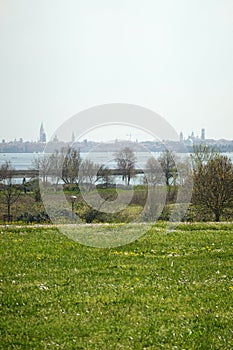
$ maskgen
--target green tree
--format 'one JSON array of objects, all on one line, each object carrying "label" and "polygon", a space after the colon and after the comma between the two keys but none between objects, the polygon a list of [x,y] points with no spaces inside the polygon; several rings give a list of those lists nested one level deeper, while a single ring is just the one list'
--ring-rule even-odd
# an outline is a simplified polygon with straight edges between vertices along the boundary
[{"label": "green tree", "polygon": [[173,152],[171,150],[165,149],[162,153],[158,159],[160,166],[162,169],[165,178],[165,182],[167,187],[168,193],[168,201],[173,200],[176,194],[176,181],[178,174],[175,160],[175,156]]},{"label": "green tree", "polygon": [[80,151],[70,147],[65,151],[64,150],[61,152],[62,162],[62,173],[61,177],[64,183],[67,184],[74,184],[79,185],[80,177],[80,173],[79,175],[80,168],[82,161],[80,154]]},{"label": "green tree", "polygon": [[215,220],[216,222],[220,221],[221,216],[226,208],[233,207],[233,166],[231,161],[228,157],[221,155],[217,155],[204,162],[199,164],[194,170],[194,183],[192,201],[195,204],[200,205],[206,208],[212,212],[215,216]]}]

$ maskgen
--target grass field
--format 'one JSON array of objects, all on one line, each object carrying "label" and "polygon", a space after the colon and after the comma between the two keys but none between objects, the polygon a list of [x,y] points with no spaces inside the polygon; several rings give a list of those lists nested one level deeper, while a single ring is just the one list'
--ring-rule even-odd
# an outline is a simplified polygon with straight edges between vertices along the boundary
[{"label": "grass field", "polygon": [[100,249],[87,247],[68,239],[54,228],[12,228],[0,227],[1,251],[1,312],[0,316],[1,332],[0,349],[129,349],[186,349],[219,349],[230,350],[233,346],[233,224],[182,224],[173,231],[166,232],[163,228],[163,224],[157,224],[147,234],[131,244],[111,249]]}]

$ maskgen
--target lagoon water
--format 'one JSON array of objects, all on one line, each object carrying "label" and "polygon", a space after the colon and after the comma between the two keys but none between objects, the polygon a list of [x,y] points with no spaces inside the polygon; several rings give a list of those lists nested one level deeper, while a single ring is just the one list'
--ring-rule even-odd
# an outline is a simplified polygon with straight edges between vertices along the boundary
[{"label": "lagoon water", "polygon": [[[12,166],[17,170],[23,170],[32,169],[33,167],[32,163],[34,158],[35,159],[44,155],[43,154],[37,153],[0,153],[0,167],[6,160],[10,161]],[[88,153],[81,153],[82,160],[85,160],[87,158],[100,165],[104,164],[106,166],[113,169],[116,168],[116,162],[114,161],[115,153],[109,152],[92,152]],[[148,158],[152,157],[158,158],[162,152],[136,152],[135,154],[137,159],[136,168],[140,169],[144,169]],[[143,174],[139,174],[131,179],[131,185],[135,185],[142,184],[144,180]],[[183,154],[177,153],[176,155],[181,159],[189,158],[187,157],[191,156],[187,153]],[[114,177],[117,184],[125,184],[122,180],[121,176]],[[225,153],[225,155],[229,157],[233,162],[233,153]],[[16,183],[22,183],[22,179],[18,178],[13,181]],[[28,177],[27,180],[31,180]]]},{"label": "lagoon water", "polygon": [[33,168],[32,167],[32,160],[40,155],[36,154],[37,153],[0,153],[0,165],[4,163],[6,161],[10,161],[12,166],[17,170],[19,170],[23,169],[24,170]]},{"label": "lagoon water", "polygon": [[[33,159],[43,156],[43,154],[35,153],[0,153],[0,167],[6,160],[10,161],[12,166],[17,170],[24,170],[33,168],[32,163]],[[98,164],[102,165],[103,164],[108,167],[115,168],[116,166],[114,159],[115,157],[114,153],[110,152],[91,152],[89,153],[81,153],[81,157],[84,161],[87,158]],[[152,156],[156,157],[155,158],[159,157],[160,153],[146,152],[139,152],[135,153],[137,158],[137,167],[139,168],[143,167],[146,163],[147,159]]]},{"label": "lagoon water", "polygon": [[[13,167],[18,170],[24,170],[33,168],[32,163],[33,159],[35,159],[43,155],[38,153],[0,153],[0,167],[6,160],[10,161]],[[111,168],[115,168],[116,164],[114,160],[115,156],[113,152],[91,152],[89,153],[81,153],[81,157],[83,160],[87,158],[91,159],[94,162],[101,165],[102,164]],[[158,158],[161,153],[159,152],[138,152],[135,153],[137,160],[136,168],[144,168],[148,158],[152,157]],[[181,158],[189,157],[189,153],[183,154],[177,153],[177,156]],[[233,152],[231,153],[223,153],[227,156],[233,161]]]},{"label": "lagoon water", "polygon": [[[17,170],[25,170],[33,168],[33,160],[39,157],[43,157],[43,154],[37,153],[0,153],[0,166],[6,161],[10,161],[13,168]],[[104,164],[106,166],[113,169],[116,168],[116,162],[114,161],[115,153],[109,152],[92,152],[88,153],[81,153],[82,160],[85,160],[86,158],[90,159],[95,163],[100,165]],[[148,158],[152,156],[159,157],[160,153],[140,152],[139,153],[135,153],[137,160],[136,168],[144,168]],[[131,179],[131,184],[135,185],[143,183],[143,178],[140,174],[136,177]],[[117,183],[124,184],[120,177],[115,177],[115,180],[117,180]],[[17,178],[19,179],[15,179],[15,183],[21,183],[23,179]],[[29,178],[26,179],[29,180]]]}]

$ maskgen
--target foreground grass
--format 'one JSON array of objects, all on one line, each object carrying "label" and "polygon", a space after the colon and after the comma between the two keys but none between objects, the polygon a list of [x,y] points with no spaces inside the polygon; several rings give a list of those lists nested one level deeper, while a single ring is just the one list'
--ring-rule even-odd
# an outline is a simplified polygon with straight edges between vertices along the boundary
[{"label": "foreground grass", "polygon": [[49,228],[0,228],[2,262],[1,267],[1,336],[0,349],[170,349],[232,349],[233,293],[232,255],[233,247],[233,224],[182,224],[173,231],[165,232],[162,225],[157,225],[138,241],[122,247],[107,249],[100,249],[83,246],[70,240],[55,229]]}]

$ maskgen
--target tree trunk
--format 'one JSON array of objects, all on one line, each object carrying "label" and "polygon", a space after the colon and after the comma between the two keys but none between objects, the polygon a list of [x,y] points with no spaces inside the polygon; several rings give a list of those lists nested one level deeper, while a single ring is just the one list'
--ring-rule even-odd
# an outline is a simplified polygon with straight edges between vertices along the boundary
[{"label": "tree trunk", "polygon": [[215,221],[218,222],[220,221],[220,213],[221,212],[217,211],[215,213]]},{"label": "tree trunk", "polygon": [[12,221],[11,220],[11,206],[9,202],[7,205],[7,210],[8,222]]},{"label": "tree trunk", "polygon": [[127,183],[129,187],[130,181],[130,174],[128,174],[128,180]]}]

